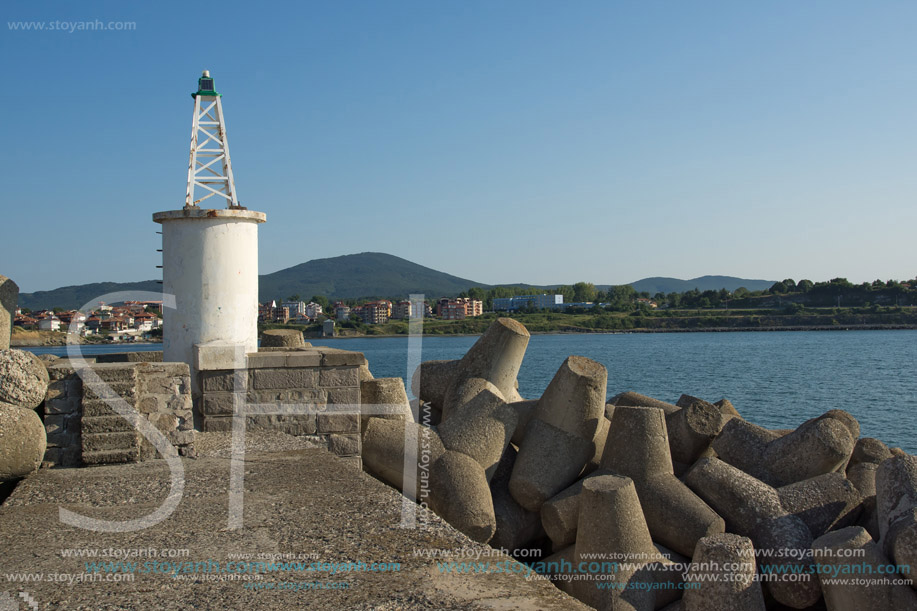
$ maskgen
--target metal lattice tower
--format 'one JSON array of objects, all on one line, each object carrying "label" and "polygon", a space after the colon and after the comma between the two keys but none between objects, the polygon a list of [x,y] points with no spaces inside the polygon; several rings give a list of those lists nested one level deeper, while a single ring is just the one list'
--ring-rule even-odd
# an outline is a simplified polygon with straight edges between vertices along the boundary
[{"label": "metal lattice tower", "polygon": [[[194,108],[189,167],[185,207],[197,207],[200,202],[215,195],[225,198],[227,202],[227,208],[240,208],[235,188],[225,123],[221,102],[221,95],[214,90],[214,82],[206,69],[199,80],[198,91],[191,94],[194,99]],[[201,198],[195,199],[197,187],[205,191]]]}]

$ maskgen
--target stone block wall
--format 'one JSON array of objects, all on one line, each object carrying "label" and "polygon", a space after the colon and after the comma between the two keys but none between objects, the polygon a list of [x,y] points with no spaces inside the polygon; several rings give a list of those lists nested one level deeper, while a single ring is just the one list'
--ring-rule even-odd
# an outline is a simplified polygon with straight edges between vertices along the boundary
[{"label": "stone block wall", "polygon": [[275,430],[302,437],[314,444],[321,446],[340,456],[360,456],[360,367],[365,364],[365,357],[360,353],[321,347],[307,347],[302,349],[281,351],[275,350],[247,354],[245,369],[235,371],[224,368],[200,371],[202,393],[200,408],[203,431],[231,431],[235,395],[246,415],[246,428]]},{"label": "stone block wall", "polygon": [[[137,410],[144,416],[163,434],[182,456],[193,456],[194,428],[190,373],[188,365],[183,363],[142,362],[136,364],[137,386],[136,384]],[[146,438],[141,439],[141,460],[157,457],[158,452]]]},{"label": "stone block wall", "polygon": [[83,389],[81,431],[81,452],[82,462],[87,465],[134,462],[140,460],[140,436],[132,424],[114,410],[108,401],[118,398],[122,399],[131,407],[136,407],[136,392],[137,378],[134,366],[125,364],[95,364],[90,368],[98,377],[100,381],[95,381],[87,377],[83,377]]},{"label": "stone block wall", "polygon": [[89,366],[99,379],[82,379],[67,359],[48,366],[51,381],[45,403],[45,424],[49,442],[44,461],[61,466],[69,466],[134,462],[157,457],[158,453],[149,441],[139,434],[134,425],[114,410],[107,400],[118,397],[134,408],[168,438],[174,449],[181,455],[192,455],[194,438],[189,366],[182,363],[94,363]]},{"label": "stone block wall", "polygon": [[44,460],[54,465],[65,466],[78,466],[81,462],[81,448],[82,380],[64,359],[48,366],[50,384],[45,400],[45,415],[44,420],[47,436],[47,447]]}]

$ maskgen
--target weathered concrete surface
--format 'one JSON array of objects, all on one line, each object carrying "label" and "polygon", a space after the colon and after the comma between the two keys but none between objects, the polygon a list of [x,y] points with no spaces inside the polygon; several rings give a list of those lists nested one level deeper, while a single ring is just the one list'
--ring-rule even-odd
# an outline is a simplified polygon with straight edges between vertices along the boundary
[{"label": "weathered concrete surface", "polygon": [[182,460],[186,475],[185,494],[173,515],[148,530],[108,535],[69,527],[58,522],[59,505],[87,515],[121,520],[139,517],[157,508],[169,491],[169,472],[163,461],[75,470],[45,470],[23,481],[0,510],[0,573],[31,572],[83,574],[85,559],[61,558],[60,548],[125,549],[189,549],[187,561],[228,563],[230,554],[315,554],[320,562],[401,562],[401,571],[283,572],[265,574],[258,583],[278,583],[349,582],[349,589],[301,590],[248,590],[241,581],[210,581],[200,574],[181,580],[162,574],[136,574],[133,582],[31,583],[23,587],[42,608],[95,609],[338,609],[588,609],[542,580],[527,580],[511,573],[440,574],[436,560],[415,555],[415,550],[452,550],[464,548],[484,554],[480,561],[495,563],[510,559],[468,539],[431,513],[418,509],[419,529],[400,527],[402,499],[397,493],[322,449],[276,454],[251,454],[245,462],[244,528],[227,531],[229,460],[218,458]]},{"label": "weathered concrete surface", "polygon": [[413,373],[411,382],[413,394],[422,401],[429,403],[437,410],[442,411],[446,392],[457,371],[460,360],[434,360],[422,362]]},{"label": "weathered concrete surface", "polygon": [[666,425],[672,460],[685,465],[692,465],[710,445],[712,441],[720,432],[726,423],[733,416],[724,416],[717,407],[707,402],[698,399],[684,406],[676,412],[666,415]]},{"label": "weathered concrete surface", "polygon": [[[429,487],[429,482],[425,480],[425,476],[429,476],[429,468],[445,451],[438,435],[433,430],[413,422],[376,418],[370,418],[363,437],[362,461],[368,471],[414,499],[422,499],[423,488]],[[409,465],[406,470],[406,459]]]},{"label": "weathered concrete surface", "polygon": [[[522,400],[516,389],[517,378],[530,336],[524,325],[510,318],[498,318],[488,328],[462,358],[456,366],[452,379],[444,395],[442,409],[444,421],[448,419],[453,409],[462,407],[461,390],[465,382],[472,378],[482,378],[493,384],[507,402],[512,402]],[[425,383],[421,379],[420,386]]]},{"label": "weathered concrete surface", "polygon": [[753,545],[749,538],[733,534],[723,533],[699,539],[692,558],[692,564],[685,579],[689,582],[698,583],[700,587],[685,590],[682,602],[683,611],[765,611],[765,603],[760,581],[756,580],[756,565]]},{"label": "weathered concrete surface", "polygon": [[[659,407],[621,407],[617,407],[611,425],[614,437],[603,457],[602,468],[631,478],[637,491],[649,531],[655,541],[685,556],[691,556],[700,538],[724,532],[724,520],[681,481],[674,476],[666,429],[667,418]],[[683,411],[699,407],[696,403]]]},{"label": "weathered concrete surface", "polygon": [[669,403],[631,391],[627,391],[619,394],[611,398],[609,403],[615,406],[646,407],[657,407],[661,409],[668,415],[679,410],[679,406]]},{"label": "weathered concrete surface", "polygon": [[25,476],[38,469],[45,454],[47,441],[44,425],[36,412],[26,408],[0,403],[0,481],[11,481]]},{"label": "weathered concrete surface", "polygon": [[[633,566],[625,567],[623,563],[610,569],[606,568],[609,563],[600,566],[598,570],[589,571],[589,578],[571,583],[571,591],[581,600],[601,611],[623,609],[638,611],[651,611],[655,606],[657,590],[640,586],[655,579],[644,563],[656,561],[662,557],[654,547],[633,482],[630,478],[613,475],[603,475],[587,479],[583,484],[580,494],[579,521],[575,546],[576,561],[581,562],[595,557],[587,554],[621,554],[618,558],[629,558]],[[598,580],[613,582],[618,586],[610,589],[600,589],[595,585]]]},{"label": "weathered concrete surface", "polygon": [[[877,471],[876,480],[876,497],[878,521],[883,551],[899,565],[917,567],[917,456],[895,456],[881,463]],[[908,576],[913,587],[917,590],[917,578],[912,572]]]},{"label": "weathered concrete surface", "polygon": [[517,426],[518,418],[516,411],[506,404],[496,387],[485,381],[486,387],[472,398],[448,420],[439,426],[438,431],[445,449],[464,453],[478,462],[485,471],[488,482],[491,480]]},{"label": "weathered concrete surface", "polygon": [[370,417],[375,417],[406,421],[413,421],[413,413],[406,392],[403,380],[399,378],[383,378],[377,379],[371,378],[360,382],[361,412],[361,431],[365,432]]},{"label": "weathered concrete surface", "polygon": [[514,499],[528,511],[539,512],[543,503],[569,486],[576,481],[583,468],[595,454],[594,441],[585,439],[558,429],[534,417],[528,425],[524,443],[520,448],[510,481],[510,491]]},{"label": "weathered concrete surface", "polygon": [[262,332],[261,346],[266,348],[271,347],[296,348],[303,347],[305,344],[302,332],[294,329],[271,329]]},{"label": "weathered concrete surface", "polygon": [[815,539],[831,530],[835,530],[855,524],[861,512],[863,497],[855,485],[839,473],[829,473],[781,487],[777,490],[782,506],[790,513],[795,515],[803,520]]},{"label": "weathered concrete surface", "polygon": [[860,463],[865,463],[880,464],[892,455],[888,447],[880,440],[873,438],[864,437],[858,439],[847,467],[848,471]]},{"label": "weathered concrete surface", "polygon": [[[811,559],[798,557],[792,550],[808,550],[813,540],[808,527],[799,516],[788,513],[781,503],[777,490],[719,459],[704,458],[698,461],[685,476],[685,483],[723,517],[729,532],[749,537],[753,541],[755,549],[772,550],[769,557],[760,557],[760,562],[774,567],[774,574],[783,569],[780,579],[767,582],[767,588],[777,601],[792,608],[803,609],[816,603],[821,596],[817,580],[810,572]],[[781,576],[793,573],[795,577],[785,579]],[[805,579],[795,579],[798,574]]]},{"label": "weathered concrete surface", "polygon": [[46,367],[43,362],[30,352],[21,350],[7,349],[0,351],[0,401],[33,409],[38,407],[45,398],[49,383],[49,377]]},{"label": "weathered concrete surface", "polygon": [[[813,542],[813,550],[816,561],[826,568],[818,573],[827,607],[830,611],[857,611],[869,609],[917,610],[917,595],[908,586],[886,584],[878,569],[881,565],[886,571],[891,560],[882,553],[880,545],[875,543],[864,528],[857,527],[847,527],[824,535]],[[832,578],[832,573],[837,574],[840,578]],[[898,575],[888,575],[890,579]]]},{"label": "weathered concrete surface", "polygon": [[510,445],[504,454],[490,483],[496,522],[496,531],[489,543],[492,547],[512,551],[523,547],[531,541],[544,534],[539,514],[527,511],[513,499],[509,491],[509,481],[517,453],[516,449]]},{"label": "weathered concrete surface", "polygon": [[431,493],[429,507],[458,530],[477,542],[486,543],[491,539],[496,530],[496,521],[492,497],[483,467],[473,458],[461,452],[447,450],[431,467],[430,482]]}]

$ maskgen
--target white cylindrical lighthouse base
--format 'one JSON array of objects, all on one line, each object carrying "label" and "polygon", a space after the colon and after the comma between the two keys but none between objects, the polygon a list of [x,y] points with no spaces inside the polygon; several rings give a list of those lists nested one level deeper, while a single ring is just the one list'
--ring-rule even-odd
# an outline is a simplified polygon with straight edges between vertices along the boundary
[{"label": "white cylindrical lighthouse base", "polygon": [[163,294],[175,296],[175,309],[163,308],[163,349],[165,362],[188,362],[192,372],[192,384],[195,395],[200,393],[199,377],[194,360],[194,345],[212,342],[223,342],[243,345],[248,353],[257,350],[258,288],[258,251],[257,226],[266,220],[265,213],[246,210],[185,208],[177,210],[155,213],[152,220],[163,225]]}]

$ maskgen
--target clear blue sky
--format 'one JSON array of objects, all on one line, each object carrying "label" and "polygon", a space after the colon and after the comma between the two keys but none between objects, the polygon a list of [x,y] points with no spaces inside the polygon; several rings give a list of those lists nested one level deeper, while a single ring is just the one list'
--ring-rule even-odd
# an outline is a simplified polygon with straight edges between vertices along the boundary
[{"label": "clear blue sky", "polygon": [[[269,216],[259,235],[262,274],[317,258],[377,250],[483,283],[624,283],[648,276],[693,277],[710,273],[769,279],[908,279],[917,275],[917,69],[917,3],[906,1],[707,2],[549,1],[207,3],[66,1],[3,2],[0,26],[0,183],[0,270],[28,292],[87,282],[156,279],[159,241],[151,213],[183,206],[193,92],[201,69],[210,69],[223,98],[237,187],[242,203]],[[135,21],[134,31],[26,31],[9,29],[14,21],[95,21]]]}]

